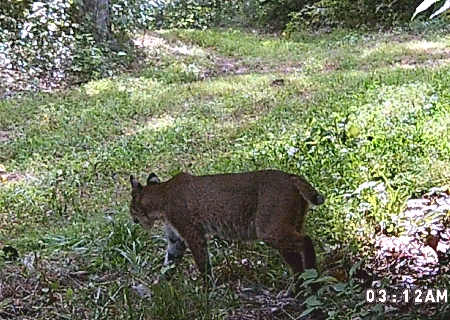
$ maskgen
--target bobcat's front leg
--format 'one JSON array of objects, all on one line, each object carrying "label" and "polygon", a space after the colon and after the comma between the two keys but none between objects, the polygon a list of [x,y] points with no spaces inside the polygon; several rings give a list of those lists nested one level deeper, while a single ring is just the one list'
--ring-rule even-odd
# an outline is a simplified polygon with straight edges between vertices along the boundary
[{"label": "bobcat's front leg", "polygon": [[209,258],[208,254],[207,243],[205,235],[202,230],[190,224],[179,227],[181,228],[177,228],[179,233],[183,238],[191,251],[197,267],[202,274],[210,274],[211,270]]},{"label": "bobcat's front leg", "polygon": [[165,230],[167,242],[168,243],[164,263],[164,265],[168,265],[173,263],[182,258],[184,254],[186,247],[184,241],[178,233],[170,224],[166,223],[165,226]]},{"label": "bobcat's front leg", "polygon": [[199,234],[187,241],[190,249],[192,253],[197,266],[200,272],[204,275],[211,275],[211,268],[208,254],[207,243],[205,238],[203,234]]}]

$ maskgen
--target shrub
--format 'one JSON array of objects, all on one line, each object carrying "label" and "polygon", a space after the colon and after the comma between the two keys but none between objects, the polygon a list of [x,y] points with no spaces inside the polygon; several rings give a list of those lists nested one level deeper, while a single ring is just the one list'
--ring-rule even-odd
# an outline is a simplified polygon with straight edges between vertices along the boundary
[{"label": "shrub", "polygon": [[407,0],[391,1],[385,0],[376,2],[368,0],[353,1],[349,0],[340,1],[336,0],[322,0],[305,5],[301,10],[289,13],[291,18],[287,28],[297,30],[305,28],[330,27],[356,27],[365,26],[369,27],[380,26],[391,26],[408,21],[413,13],[418,1],[412,2]]},{"label": "shrub", "polygon": [[3,48],[0,58],[0,67],[7,78],[2,80],[10,83],[13,78],[23,80],[28,90],[40,86],[39,81],[29,82],[25,81],[30,78],[44,81],[51,79],[60,80],[65,77],[65,71],[72,61],[70,53],[74,47],[74,35],[78,30],[79,25],[71,23],[70,18],[71,5],[67,1],[61,0],[50,0],[45,2],[34,2],[30,1],[14,2],[7,4],[3,4],[1,9],[5,13],[0,16],[0,25],[2,29],[0,36]]},{"label": "shrub", "polygon": [[94,39],[94,26],[87,20],[86,15],[82,11],[82,1],[48,0],[38,1],[25,0],[0,2],[0,81],[4,82],[9,91],[5,92],[0,92],[0,96],[11,95],[14,91],[48,89],[61,86],[73,79],[77,82],[110,75],[116,64],[126,64],[130,60],[123,58],[132,52],[127,35],[130,31],[155,24],[157,19],[156,13],[159,2],[139,0],[110,0],[110,12],[111,30],[114,40],[110,43],[100,43]]}]

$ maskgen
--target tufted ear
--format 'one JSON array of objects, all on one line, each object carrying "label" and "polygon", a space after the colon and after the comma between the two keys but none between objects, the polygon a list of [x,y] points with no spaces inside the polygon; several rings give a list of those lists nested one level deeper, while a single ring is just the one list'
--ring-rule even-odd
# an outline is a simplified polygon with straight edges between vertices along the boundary
[{"label": "tufted ear", "polygon": [[157,177],[155,173],[151,173],[151,175],[150,173],[147,179],[147,185],[156,184],[157,184],[161,182],[159,178]]},{"label": "tufted ear", "polygon": [[137,181],[139,180],[135,179],[133,175],[130,175],[130,179],[131,185],[133,190],[140,189],[142,188],[142,185]]}]

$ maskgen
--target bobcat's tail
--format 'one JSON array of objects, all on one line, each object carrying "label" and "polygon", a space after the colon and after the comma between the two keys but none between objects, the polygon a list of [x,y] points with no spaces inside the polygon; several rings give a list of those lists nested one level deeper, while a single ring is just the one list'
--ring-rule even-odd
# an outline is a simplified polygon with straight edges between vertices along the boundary
[{"label": "bobcat's tail", "polygon": [[304,198],[311,205],[319,205],[323,204],[325,200],[324,196],[314,189],[314,187],[301,177],[300,176],[292,175],[291,180],[297,188],[300,193]]}]

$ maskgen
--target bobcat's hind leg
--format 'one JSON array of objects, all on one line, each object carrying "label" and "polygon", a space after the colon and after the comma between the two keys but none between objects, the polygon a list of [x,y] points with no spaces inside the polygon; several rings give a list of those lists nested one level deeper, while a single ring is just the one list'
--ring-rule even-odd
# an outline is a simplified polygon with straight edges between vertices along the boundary
[{"label": "bobcat's hind leg", "polygon": [[179,260],[183,257],[186,247],[185,242],[174,228],[170,224],[166,223],[165,227],[165,231],[168,245],[167,246],[166,254],[165,256],[164,265],[169,265]]},{"label": "bobcat's hind leg", "polygon": [[297,250],[290,248],[285,248],[279,250],[281,254],[286,262],[291,268],[295,274],[299,274],[303,272],[307,269],[316,269],[316,257],[315,252],[311,238],[308,236],[303,237],[303,245],[301,250]]},{"label": "bobcat's hind leg", "polygon": [[279,250],[281,254],[286,262],[290,267],[295,274],[303,273],[305,269],[316,268],[316,257],[314,249],[311,238],[308,236],[301,236],[298,232],[294,231],[283,237],[284,238],[276,239],[271,238],[266,240],[267,243],[273,247]]},{"label": "bobcat's hind leg", "polygon": [[304,270],[304,266],[303,262],[304,260],[302,254],[299,252],[287,249],[279,249],[280,253],[284,259],[287,264],[289,265],[292,270],[294,274],[301,274]]},{"label": "bobcat's hind leg", "polygon": [[304,245],[303,252],[304,262],[303,264],[305,269],[317,269],[316,255],[315,252],[311,238],[309,236],[305,235],[304,240]]}]

